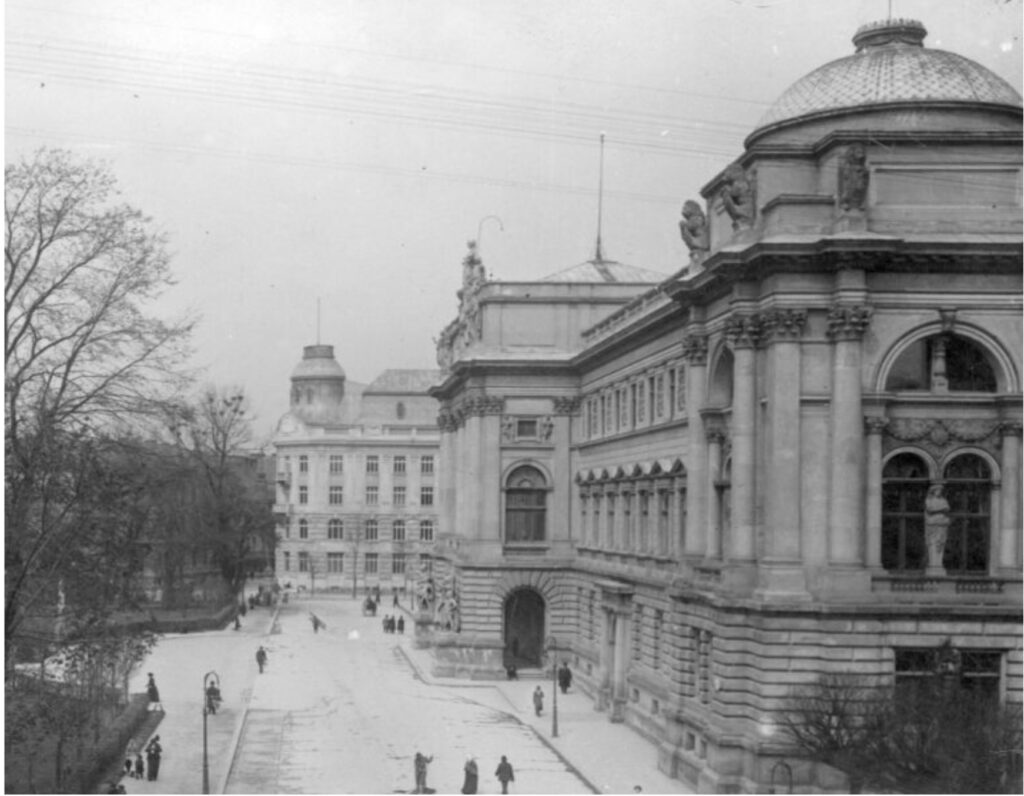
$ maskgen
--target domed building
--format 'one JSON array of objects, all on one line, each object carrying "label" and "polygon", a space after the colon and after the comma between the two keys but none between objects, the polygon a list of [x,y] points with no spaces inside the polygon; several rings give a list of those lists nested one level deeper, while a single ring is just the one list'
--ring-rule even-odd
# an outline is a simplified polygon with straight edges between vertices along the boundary
[{"label": "domed building", "polygon": [[438,378],[437,370],[386,370],[368,385],[348,381],[331,345],[318,344],[304,347],[303,356],[291,375],[290,409],[279,421],[273,443],[277,461],[275,512],[277,523],[276,575],[281,586],[300,589],[382,595],[405,594],[433,544],[437,519],[435,497],[439,435],[436,423],[436,404],[426,391]]},{"label": "domed building", "polygon": [[523,671],[566,659],[578,685],[613,722],[626,722],[652,741],[660,769],[701,792],[841,792],[850,785],[840,771],[806,757],[785,729],[794,699],[839,676],[886,689],[899,700],[939,673],[949,693],[968,693],[992,709],[1022,697],[1021,421],[1022,417],[1022,109],[1019,94],[979,63],[924,46],[925,27],[914,20],[887,20],[856,31],[853,53],[811,72],[783,92],[747,138],[744,151],[685,205],[681,230],[691,254],[687,267],[659,283],[610,281],[594,273],[568,285],[483,283],[473,295],[474,326],[452,326],[439,351],[445,377],[432,392],[441,401],[441,562],[450,571],[462,616],[458,631],[436,639],[436,672],[500,676],[507,665]]}]

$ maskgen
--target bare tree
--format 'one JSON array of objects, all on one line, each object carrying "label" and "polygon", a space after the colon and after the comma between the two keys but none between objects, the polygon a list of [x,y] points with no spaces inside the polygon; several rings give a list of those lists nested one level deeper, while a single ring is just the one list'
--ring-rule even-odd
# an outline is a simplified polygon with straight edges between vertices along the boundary
[{"label": "bare tree", "polygon": [[[140,211],[116,202],[116,182],[107,168],[58,150],[40,150],[33,158],[5,168],[5,648],[9,650],[33,612],[60,602],[75,566],[98,540],[80,535],[81,520],[99,511],[94,491],[97,466],[103,459],[101,432],[127,419],[151,414],[164,389],[176,385],[192,322],[185,320],[166,322],[147,313],[147,305],[173,283],[164,241]],[[103,563],[91,558],[94,573]]]},{"label": "bare tree", "polygon": [[245,447],[252,441],[251,420],[244,391],[236,387],[224,389],[208,386],[194,403],[174,407],[170,419],[172,433],[197,467],[203,490],[201,526],[207,528],[206,544],[211,545],[223,575],[233,593],[237,593],[244,583],[246,561],[259,549],[272,549],[275,538],[275,529],[270,500],[256,472],[250,467],[252,453]]}]

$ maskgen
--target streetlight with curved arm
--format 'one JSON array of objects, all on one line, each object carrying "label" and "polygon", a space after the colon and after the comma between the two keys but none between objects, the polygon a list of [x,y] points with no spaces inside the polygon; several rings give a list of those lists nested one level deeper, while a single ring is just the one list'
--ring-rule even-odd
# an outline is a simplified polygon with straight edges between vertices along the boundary
[{"label": "streetlight with curved arm", "polygon": [[209,704],[208,689],[212,686],[216,687],[218,694],[220,689],[220,678],[216,671],[209,671],[203,676],[202,693],[203,737],[203,747],[202,794],[210,794],[209,775],[208,748],[207,717],[209,713]]}]

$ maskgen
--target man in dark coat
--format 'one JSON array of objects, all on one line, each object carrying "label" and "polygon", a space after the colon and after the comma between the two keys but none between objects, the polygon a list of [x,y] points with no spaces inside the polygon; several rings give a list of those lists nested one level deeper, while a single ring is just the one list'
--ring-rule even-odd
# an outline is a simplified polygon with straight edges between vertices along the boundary
[{"label": "man in dark coat", "polygon": [[507,760],[506,756],[502,756],[499,764],[496,770],[495,774],[502,786],[502,793],[507,794],[508,783],[514,780],[514,774],[512,766]]},{"label": "man in dark coat", "polygon": [[263,646],[260,646],[256,653],[256,659],[260,673],[262,674],[267,663],[267,653]]},{"label": "man in dark coat", "polygon": [[567,662],[564,661],[558,672],[558,680],[559,686],[563,694],[566,694],[572,682],[572,673]]}]

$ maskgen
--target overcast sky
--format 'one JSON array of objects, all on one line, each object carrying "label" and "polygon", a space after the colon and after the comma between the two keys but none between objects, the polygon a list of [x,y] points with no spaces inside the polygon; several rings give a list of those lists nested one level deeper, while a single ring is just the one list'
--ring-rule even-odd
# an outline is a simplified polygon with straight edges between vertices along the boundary
[{"label": "overcast sky", "polygon": [[680,205],[741,152],[743,140],[770,105],[792,82],[825,62],[851,54],[856,27],[891,15],[921,19],[930,32],[925,45],[960,53],[989,67],[1021,91],[1021,0],[347,0],[8,0],[6,10],[5,159],[10,162],[44,145],[63,147],[110,162],[126,201],[144,210],[168,236],[179,284],[159,307],[166,314],[192,309],[203,317],[194,343],[208,382],[243,385],[251,396],[260,434],[267,434],[288,406],[289,377],[305,345],[317,342],[317,300],[322,304],[319,341],[331,344],[349,378],[366,384],[385,368],[436,368],[433,338],[455,314],[466,242],[480,234],[485,268],[497,280],[536,279],[594,256],[600,135],[605,132],[604,257],[670,274],[688,257],[676,227]]}]

